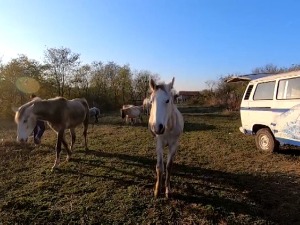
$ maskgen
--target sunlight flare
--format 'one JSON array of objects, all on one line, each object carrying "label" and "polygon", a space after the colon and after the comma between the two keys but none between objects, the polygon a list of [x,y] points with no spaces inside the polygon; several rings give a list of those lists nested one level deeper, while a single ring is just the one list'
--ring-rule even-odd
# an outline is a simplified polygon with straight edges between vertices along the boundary
[{"label": "sunlight flare", "polygon": [[21,91],[24,93],[34,93],[38,91],[40,87],[40,85],[38,81],[33,78],[27,77],[21,77],[17,79],[16,83],[16,87]]}]

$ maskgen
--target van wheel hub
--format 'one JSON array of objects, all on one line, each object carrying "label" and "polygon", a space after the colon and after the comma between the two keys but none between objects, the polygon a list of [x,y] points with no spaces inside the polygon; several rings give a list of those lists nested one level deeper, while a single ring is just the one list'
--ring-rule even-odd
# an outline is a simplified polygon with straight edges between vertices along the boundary
[{"label": "van wheel hub", "polygon": [[268,150],[270,141],[268,137],[264,135],[265,136],[261,136],[260,141],[260,145],[262,149],[267,150]]}]

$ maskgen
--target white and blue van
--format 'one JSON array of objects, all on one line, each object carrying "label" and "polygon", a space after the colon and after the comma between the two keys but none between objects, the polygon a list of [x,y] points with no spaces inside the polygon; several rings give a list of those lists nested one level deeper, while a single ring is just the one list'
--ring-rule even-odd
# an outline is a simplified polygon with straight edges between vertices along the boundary
[{"label": "white and blue van", "polygon": [[251,80],[248,85],[243,96],[240,108],[241,124],[240,131],[245,134],[255,135],[256,147],[261,150],[272,152],[277,149],[281,145],[286,144],[300,146],[300,71],[293,71],[274,75],[270,75],[260,78]]}]

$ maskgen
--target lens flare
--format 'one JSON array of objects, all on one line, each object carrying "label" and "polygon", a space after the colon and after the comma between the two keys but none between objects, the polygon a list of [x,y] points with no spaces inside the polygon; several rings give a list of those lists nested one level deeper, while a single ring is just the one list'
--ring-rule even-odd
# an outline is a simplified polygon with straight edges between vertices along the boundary
[{"label": "lens flare", "polygon": [[21,91],[24,93],[34,93],[38,91],[40,87],[40,85],[38,81],[33,78],[27,77],[21,77],[17,79],[16,83],[16,87]]}]

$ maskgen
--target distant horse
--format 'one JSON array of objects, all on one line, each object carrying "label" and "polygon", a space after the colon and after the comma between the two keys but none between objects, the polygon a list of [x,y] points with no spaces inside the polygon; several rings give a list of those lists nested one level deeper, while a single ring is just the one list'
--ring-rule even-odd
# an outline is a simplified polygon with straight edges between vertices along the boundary
[{"label": "distant horse", "polygon": [[100,122],[98,120],[100,116],[100,109],[96,107],[93,107],[89,109],[89,114],[90,120],[88,120],[92,123],[96,123]]},{"label": "distant horse", "polygon": [[150,99],[149,98],[145,98],[143,101],[143,110],[144,114],[149,115],[150,114],[151,104]]},{"label": "distant horse", "polygon": [[179,138],[183,132],[184,124],[182,115],[179,111],[176,106],[173,102],[173,96],[171,92],[174,84],[174,77],[171,83],[167,84],[156,84],[152,78],[150,81],[150,88],[152,92],[151,97],[152,106],[150,114],[149,121],[148,125],[151,132],[156,138],[156,142],[157,162],[156,167],[157,179],[154,192],[154,196],[157,197],[161,190],[163,173],[164,173],[163,149],[166,145],[169,148],[166,166],[165,194],[168,199],[171,192],[170,187],[170,183],[171,169],[176,151],[177,151],[179,143]]},{"label": "distant horse", "polygon": [[[128,119],[125,114],[124,116],[123,113],[122,109],[126,109],[127,108],[135,106],[131,104],[125,104],[124,106],[123,104],[121,111],[120,109],[121,115],[121,116],[124,122],[125,120],[126,124]],[[132,119],[131,120],[132,122]]]},{"label": "distant horse", "polygon": [[125,104],[127,105],[123,105],[122,108],[123,109],[135,106],[131,104]]},{"label": "distant horse", "polygon": [[[15,121],[17,124],[17,141],[23,142],[27,141],[28,137],[32,132],[36,124],[36,120],[42,120],[47,121],[51,128],[57,133],[56,152],[56,159],[54,164],[52,170],[59,165],[60,161],[61,143],[63,144],[67,152],[67,162],[72,154],[74,143],[76,138],[75,129],[79,124],[83,123],[84,127],[84,131],[83,132],[85,144],[85,149],[88,150],[87,143],[87,133],[89,118],[89,107],[87,101],[83,98],[79,98],[71,100],[68,100],[62,97],[57,97],[50,99],[46,100],[42,100],[39,98],[35,98],[31,101],[25,104],[18,108],[15,115]],[[65,139],[65,129],[70,129],[71,139],[72,139],[70,149]]]},{"label": "distant horse", "polygon": [[126,119],[126,121],[127,123],[129,118],[132,124],[134,120],[136,122],[137,119],[141,121],[139,122],[142,122],[142,106],[126,105],[124,105],[121,110],[120,109],[122,119]]},{"label": "distant horse", "polygon": [[179,95],[176,99],[177,104],[184,102],[182,101],[184,100],[182,95]]}]

